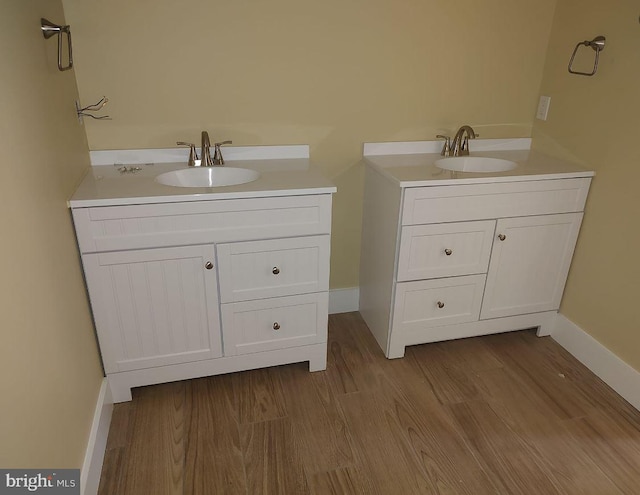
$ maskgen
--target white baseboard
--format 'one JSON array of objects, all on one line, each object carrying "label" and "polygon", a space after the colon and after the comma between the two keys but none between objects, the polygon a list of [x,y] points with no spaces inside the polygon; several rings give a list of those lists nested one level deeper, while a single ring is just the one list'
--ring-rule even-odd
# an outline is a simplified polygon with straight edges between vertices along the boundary
[{"label": "white baseboard", "polygon": [[91,430],[80,477],[81,495],[95,495],[98,491],[100,479],[110,425],[113,409],[113,402],[110,389],[107,382],[107,378],[104,377],[100,390],[96,404]]},{"label": "white baseboard", "polygon": [[555,327],[550,336],[627,401],[640,411],[640,373],[617,356],[579,327],[561,314],[558,314]]},{"label": "white baseboard", "polygon": [[329,314],[334,314],[357,311],[359,310],[359,290],[358,286],[353,288],[335,289],[329,291]]}]

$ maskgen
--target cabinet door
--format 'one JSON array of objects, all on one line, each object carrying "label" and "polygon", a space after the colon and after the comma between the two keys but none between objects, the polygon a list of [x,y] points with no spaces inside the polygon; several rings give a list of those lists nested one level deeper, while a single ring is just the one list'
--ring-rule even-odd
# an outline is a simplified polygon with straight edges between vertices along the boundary
[{"label": "cabinet door", "polygon": [[83,255],[86,278],[106,373],[112,373],[201,360],[221,356],[221,345],[216,268],[206,263],[214,261],[214,246],[191,246],[92,254]]},{"label": "cabinet door", "polygon": [[485,319],[558,309],[562,296],[582,217],[582,213],[561,214],[503,219],[498,220],[488,274],[481,314],[481,319]]}]

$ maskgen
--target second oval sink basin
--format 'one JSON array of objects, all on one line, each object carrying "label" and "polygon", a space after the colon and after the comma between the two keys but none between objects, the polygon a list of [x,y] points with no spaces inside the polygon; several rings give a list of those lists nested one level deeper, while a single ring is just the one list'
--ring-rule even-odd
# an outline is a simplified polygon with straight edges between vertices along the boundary
[{"label": "second oval sink basin", "polygon": [[235,185],[247,183],[257,180],[260,176],[260,172],[250,169],[219,166],[213,167],[199,167],[186,169],[182,169],[164,173],[156,177],[156,181],[161,184],[178,187],[214,187]]},{"label": "second oval sink basin", "polygon": [[514,169],[518,164],[512,161],[501,159],[485,157],[475,157],[465,156],[463,157],[454,157],[439,159],[435,161],[435,165],[441,169],[464,172],[477,172],[481,173],[502,172],[508,171]]}]

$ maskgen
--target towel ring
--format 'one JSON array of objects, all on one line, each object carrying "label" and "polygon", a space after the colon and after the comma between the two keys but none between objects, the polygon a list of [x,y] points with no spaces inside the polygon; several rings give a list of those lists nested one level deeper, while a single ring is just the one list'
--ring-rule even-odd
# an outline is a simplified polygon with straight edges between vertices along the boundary
[{"label": "towel ring", "polygon": [[[604,49],[605,45],[606,38],[603,36],[598,36],[590,41],[586,40],[577,44],[573,52],[568,65],[568,69],[569,73],[580,75],[589,76],[593,76],[597,72],[599,57],[600,52]],[[572,68],[575,56],[580,46],[588,46],[592,48],[595,52],[595,56],[594,65],[592,72],[590,73],[578,71],[574,71]]]},{"label": "towel ring", "polygon": [[[44,18],[41,18],[41,27],[42,33],[45,39],[48,39],[55,35],[58,35],[58,69],[62,71],[70,70],[73,66],[72,47],[70,27],[69,25],[58,25]],[[68,63],[65,67],[62,63],[63,40],[61,35],[65,32],[67,36],[68,54]]]}]

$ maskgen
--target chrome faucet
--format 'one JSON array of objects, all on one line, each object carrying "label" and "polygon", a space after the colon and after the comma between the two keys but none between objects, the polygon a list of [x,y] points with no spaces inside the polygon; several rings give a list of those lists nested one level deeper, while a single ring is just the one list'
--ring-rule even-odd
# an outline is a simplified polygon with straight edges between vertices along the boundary
[{"label": "chrome faucet", "polygon": [[477,135],[471,126],[467,125],[462,125],[459,129],[455,135],[451,143],[451,147],[453,156],[469,156],[469,139],[475,139]]},{"label": "chrome faucet", "polygon": [[214,165],[210,152],[210,145],[211,147],[209,136],[207,131],[202,131],[201,138],[201,166],[206,167],[210,167]]},{"label": "chrome faucet", "polygon": [[469,156],[469,139],[474,139],[479,136],[470,125],[462,125],[457,132],[452,140],[449,136],[439,135],[435,136],[445,140],[443,147],[441,151],[441,155],[446,156]]}]

